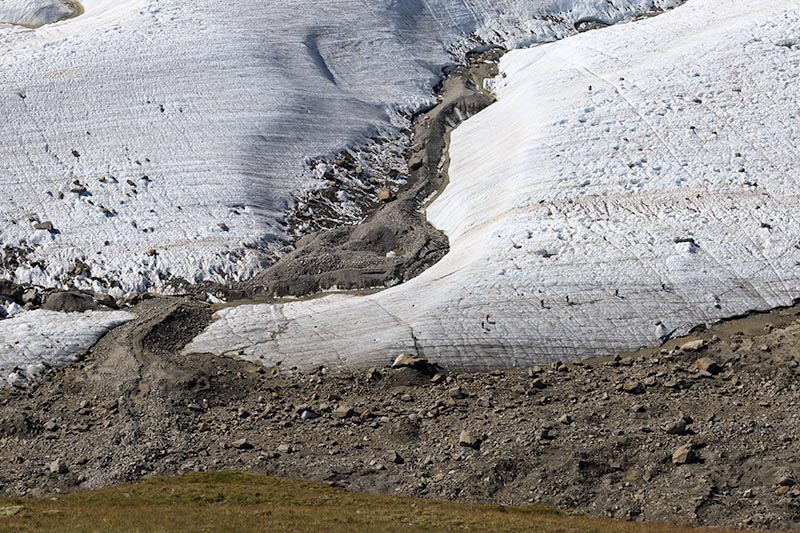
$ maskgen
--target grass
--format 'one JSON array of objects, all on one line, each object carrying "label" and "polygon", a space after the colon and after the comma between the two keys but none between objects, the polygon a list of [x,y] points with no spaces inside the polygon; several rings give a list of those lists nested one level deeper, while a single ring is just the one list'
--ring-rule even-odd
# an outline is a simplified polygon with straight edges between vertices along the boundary
[{"label": "grass", "polygon": [[542,507],[510,507],[444,502],[414,498],[357,494],[315,483],[235,473],[213,473],[147,480],[139,483],[51,498],[0,500],[0,531],[29,532],[171,532],[314,532],[473,531],[578,532],[663,533],[681,531],[698,531],[685,528],[594,519],[566,515],[554,509]]}]

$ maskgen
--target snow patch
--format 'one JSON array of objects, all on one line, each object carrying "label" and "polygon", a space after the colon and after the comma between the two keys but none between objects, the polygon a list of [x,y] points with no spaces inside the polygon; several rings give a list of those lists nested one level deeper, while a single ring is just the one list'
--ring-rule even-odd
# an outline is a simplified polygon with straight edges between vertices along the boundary
[{"label": "snow patch", "polygon": [[0,374],[4,380],[10,384],[24,380],[32,380],[39,376],[46,367],[58,367],[75,360],[84,351],[92,346],[110,330],[133,319],[133,315],[120,311],[108,312],[88,311],[84,313],[63,313],[41,310],[33,310],[12,318],[0,320]]}]

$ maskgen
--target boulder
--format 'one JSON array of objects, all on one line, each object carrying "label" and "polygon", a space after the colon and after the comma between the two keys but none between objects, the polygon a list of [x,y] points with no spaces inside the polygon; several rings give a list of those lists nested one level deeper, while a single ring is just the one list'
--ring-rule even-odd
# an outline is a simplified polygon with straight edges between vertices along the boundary
[{"label": "boulder", "polygon": [[672,461],[675,466],[689,464],[697,462],[697,456],[693,449],[691,444],[686,444],[681,446],[674,451],[672,455]]},{"label": "boulder", "polygon": [[707,372],[710,374],[717,374],[721,372],[721,368],[713,359],[706,357],[695,360],[695,367],[702,372]]},{"label": "boulder", "polygon": [[401,354],[396,357],[392,365],[393,368],[401,368],[405,367],[421,369],[429,366],[430,364],[428,360],[421,356],[405,353],[406,354]]},{"label": "boulder", "polygon": [[467,430],[463,430],[459,436],[459,445],[463,447],[468,447],[476,450],[479,449],[481,442],[480,438],[476,436],[471,432]]},{"label": "boulder", "polygon": [[81,313],[90,310],[96,310],[100,307],[91,296],[77,291],[65,291],[61,292],[55,292],[48,295],[42,306],[43,309],[54,311],[70,313],[76,312]]},{"label": "boulder", "polygon": [[684,344],[680,346],[680,349],[686,352],[698,352],[703,350],[707,348],[707,344],[705,340],[694,340],[696,341],[691,341]]}]

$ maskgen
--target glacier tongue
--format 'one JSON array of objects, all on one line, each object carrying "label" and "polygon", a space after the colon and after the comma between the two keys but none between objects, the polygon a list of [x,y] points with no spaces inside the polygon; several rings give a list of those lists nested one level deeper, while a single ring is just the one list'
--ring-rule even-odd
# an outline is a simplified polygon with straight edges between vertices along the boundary
[{"label": "glacier tongue", "polygon": [[[48,286],[75,286],[114,294],[167,287],[171,279],[230,281],[245,278],[257,271],[286,234],[281,219],[293,194],[313,184],[303,173],[303,158],[328,153],[380,131],[395,128],[398,111],[414,109],[427,102],[441,66],[479,40],[518,44],[563,36],[584,19],[609,22],[656,7],[671,7],[677,0],[634,0],[610,3],[605,0],[543,1],[517,0],[383,0],[378,2],[277,0],[273,1],[84,0],[82,15],[31,31],[5,23],[57,5],[53,0],[4,0],[0,2],[0,183],[0,245],[27,259],[20,264],[0,264],[0,276]],[[51,223],[56,231],[36,230],[36,225]]]},{"label": "glacier tongue", "polygon": [[499,102],[467,121],[452,135],[450,185],[428,210],[429,220],[451,237],[451,251],[442,261],[411,282],[364,298],[341,295],[280,305],[245,306],[218,312],[217,321],[186,350],[237,355],[268,363],[383,365],[399,352],[417,350],[451,368],[505,366],[630,350],[688,330],[691,326],[746,312],[788,304],[800,294],[800,266],[797,169],[800,165],[798,117],[800,50],[800,14],[792,0],[690,0],[687,4],[659,17],[576,36],[551,44],[506,54],[497,86]]}]

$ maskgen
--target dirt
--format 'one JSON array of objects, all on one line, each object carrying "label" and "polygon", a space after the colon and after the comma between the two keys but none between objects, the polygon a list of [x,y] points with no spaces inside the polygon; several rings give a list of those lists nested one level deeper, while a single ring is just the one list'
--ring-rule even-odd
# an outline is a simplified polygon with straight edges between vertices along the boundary
[{"label": "dirt", "polygon": [[[455,373],[428,363],[416,368],[390,368],[396,354],[387,354],[387,367],[339,374],[329,370],[268,369],[233,359],[178,353],[210,310],[207,305],[187,298],[150,299],[139,304],[140,319],[116,329],[77,363],[65,367],[34,388],[0,390],[0,494],[9,496],[49,494],[104,486],[149,476],[194,471],[237,470],[322,481],[353,490],[505,504],[544,503],[596,516],[716,526],[790,528],[800,521],[800,468],[796,451],[800,438],[798,376],[800,368],[800,306],[727,322],[659,348],[607,359],[486,373]],[[672,454],[683,445],[688,464],[674,464]],[[696,352],[679,348],[695,340],[705,341]]]}]

